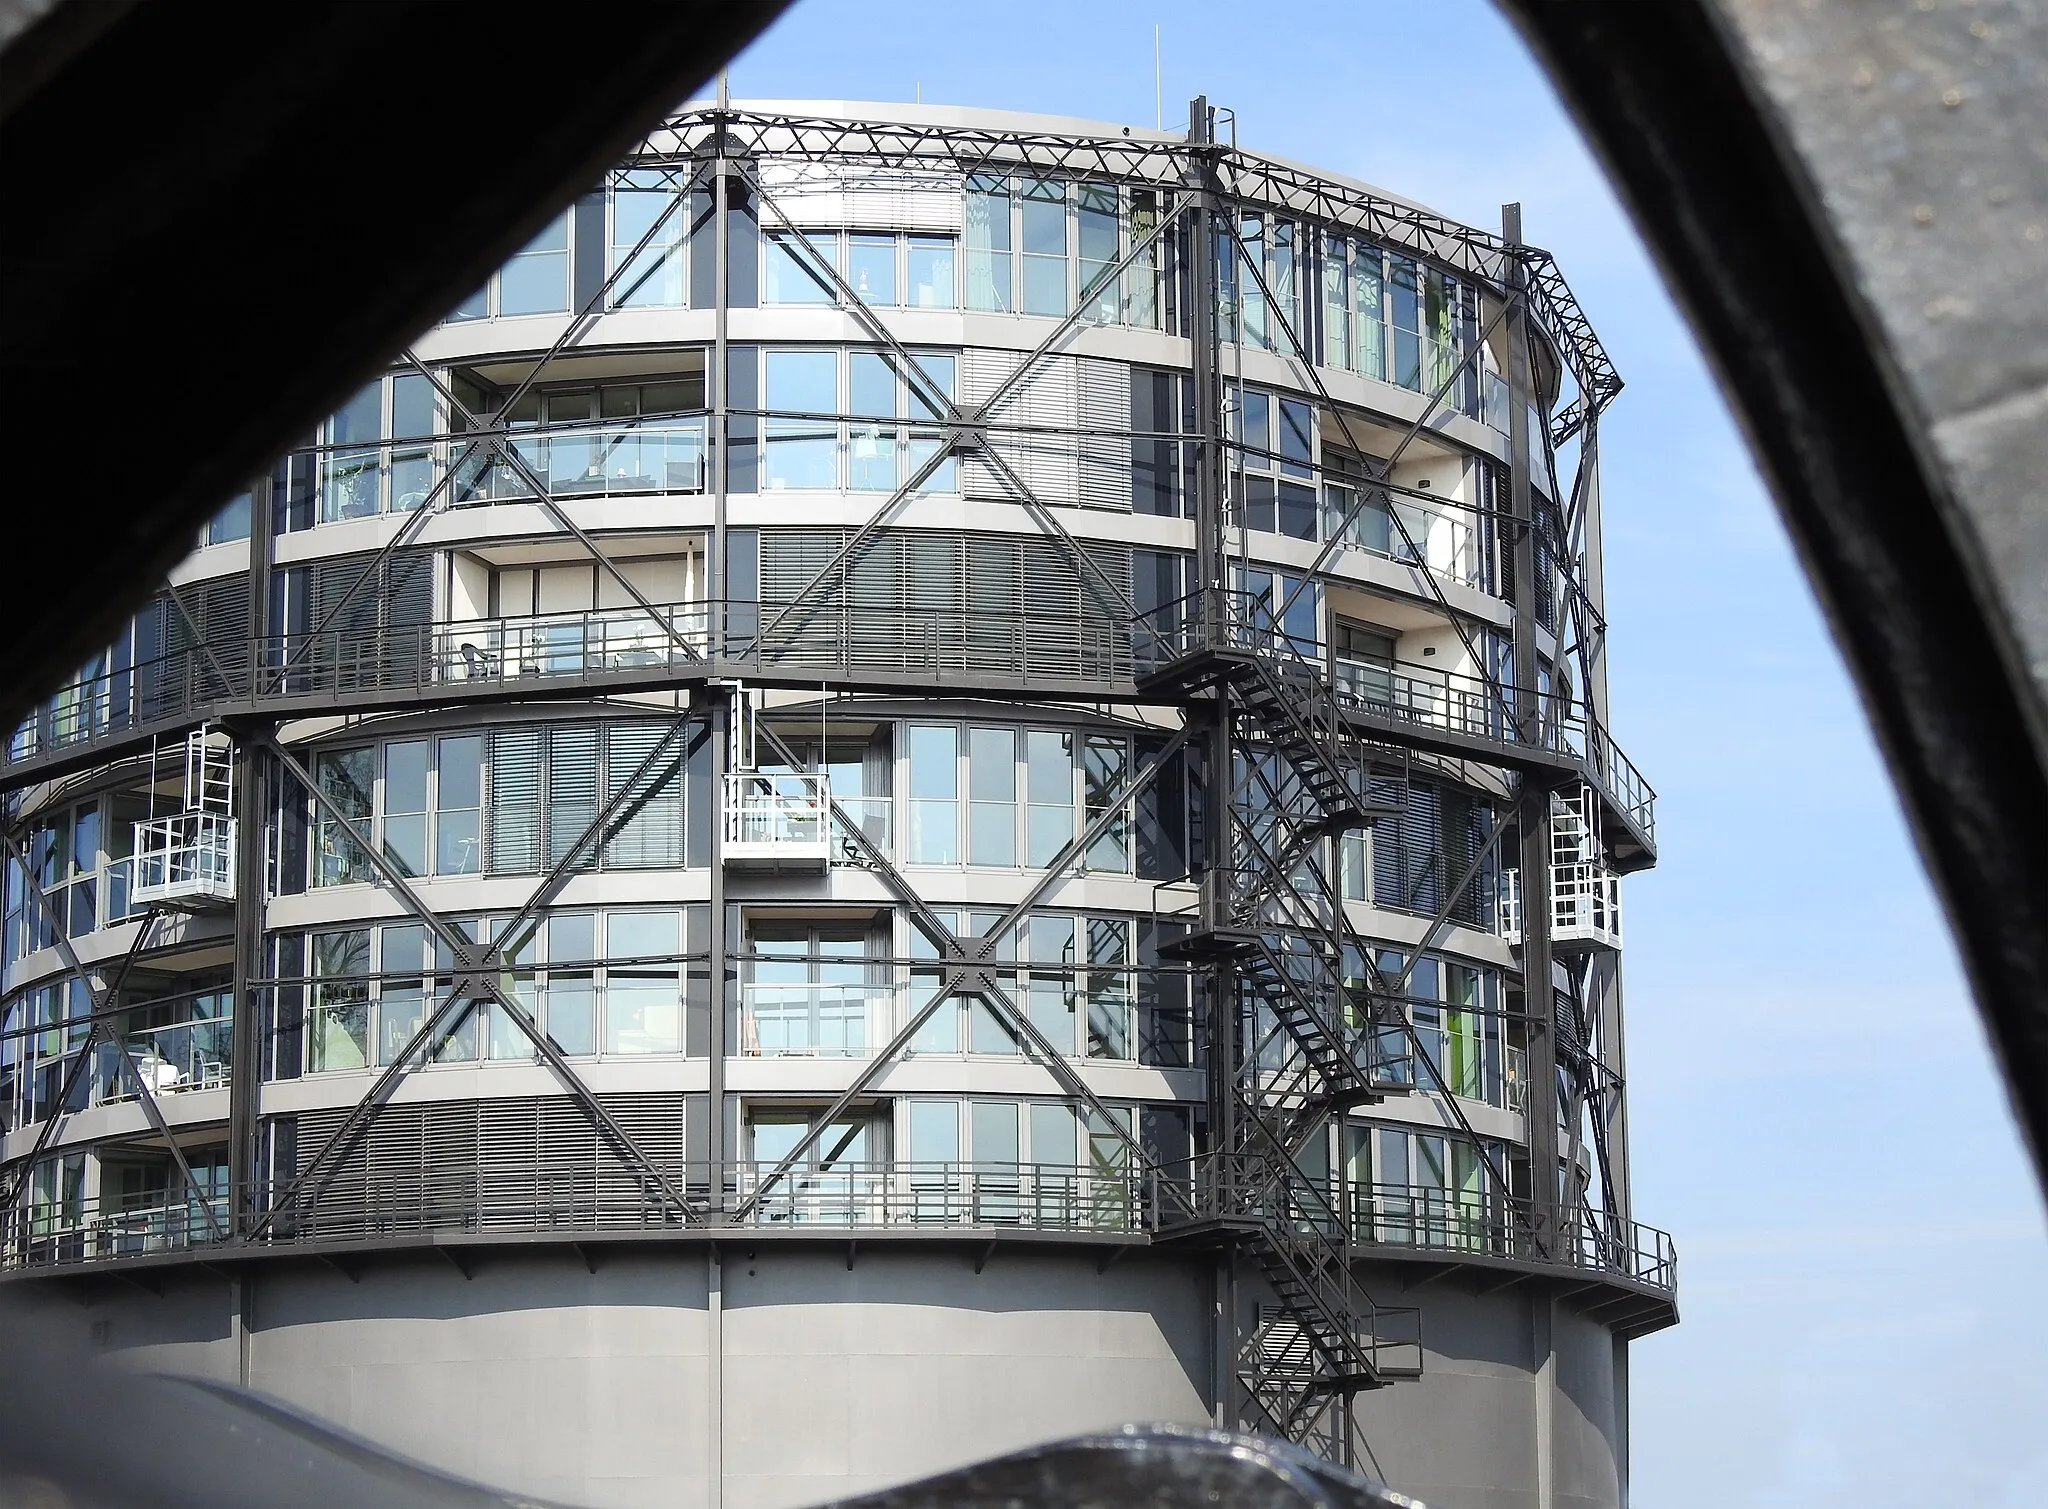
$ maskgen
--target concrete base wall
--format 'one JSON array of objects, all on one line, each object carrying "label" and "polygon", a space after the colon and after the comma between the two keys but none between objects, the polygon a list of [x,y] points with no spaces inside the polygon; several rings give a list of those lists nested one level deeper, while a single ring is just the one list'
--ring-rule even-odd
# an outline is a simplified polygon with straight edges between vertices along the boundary
[{"label": "concrete base wall", "polygon": [[[997,1250],[977,1274],[973,1248],[860,1249],[849,1269],[845,1247],[726,1244],[715,1272],[703,1246],[600,1256],[595,1274],[569,1251],[478,1255],[468,1275],[431,1255],[373,1261],[356,1280],[321,1264],[254,1265],[240,1283],[196,1269],[164,1274],[161,1296],[102,1281],[87,1305],[51,1308],[81,1347],[121,1366],[243,1383],[421,1462],[499,1487],[593,1508],[788,1509],[908,1480],[1056,1437],[1142,1420],[1205,1424],[1211,1416],[1214,1267],[1208,1258],[1126,1258],[1100,1273],[1093,1255]],[[1625,1354],[1609,1331],[1553,1304],[1533,1282],[1482,1295],[1446,1282],[1403,1293],[1401,1269],[1361,1275],[1379,1300],[1423,1307],[1425,1376],[1357,1397],[1352,1459],[1436,1509],[1621,1509],[1625,1479]]]},{"label": "concrete base wall", "polygon": [[1420,1306],[1425,1346],[1423,1377],[1357,1397],[1355,1462],[1436,1509],[1619,1509],[1626,1501],[1626,1406],[1617,1384],[1617,1357],[1626,1346],[1606,1328],[1553,1303],[1540,1284],[1524,1284],[1485,1295],[1445,1284],[1403,1292],[1399,1270],[1360,1273],[1368,1289],[1380,1302]]}]

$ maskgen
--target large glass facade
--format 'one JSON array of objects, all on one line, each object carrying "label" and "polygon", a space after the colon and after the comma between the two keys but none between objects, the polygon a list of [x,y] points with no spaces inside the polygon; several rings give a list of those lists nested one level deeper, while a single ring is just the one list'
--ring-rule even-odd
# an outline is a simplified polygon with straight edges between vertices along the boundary
[{"label": "large glass facade", "polygon": [[[203,528],[201,556],[10,740],[21,856],[5,865],[0,1117],[9,1131],[69,1116],[27,1180],[14,1246],[68,1232],[102,1255],[190,1241],[226,1188],[227,1098],[252,1094],[264,1198],[288,1188],[357,1093],[391,1070],[433,1077],[431,1093],[394,1097],[335,1187],[279,1217],[276,1241],[315,1231],[656,1230],[675,1213],[600,1131],[548,1119],[587,1090],[685,1196],[682,1224],[758,1194],[749,1222],[1131,1233],[1159,1223],[1221,1136],[1207,1112],[1215,1033],[1232,1031],[1276,1098],[1312,1085],[1305,1015],[1240,961],[1238,999],[1217,990],[1215,953],[1185,946],[1215,894],[1238,898],[1237,932],[1308,940],[1274,968],[1316,968],[1322,1024],[1362,1081],[1286,1174],[1297,1233],[1345,1220],[1360,1242],[1505,1254],[1508,1203],[1526,1195],[1526,1002],[1516,966],[1510,791],[1489,753],[1528,763],[1503,679],[1515,597],[1499,337],[1479,338],[1499,299],[1449,237],[1427,245],[1348,186],[1253,178],[1200,245],[1178,177],[1123,140],[1089,159],[1040,146],[921,165],[753,161],[773,206],[732,180],[725,223],[689,163],[642,157],[539,231],[403,363],[377,375]],[[236,856],[236,895],[191,899],[134,966],[138,824],[232,820],[262,829]],[[1187,730],[1190,694],[1159,679],[1196,641],[1202,559],[1215,561],[1233,654],[1275,690],[1237,700],[1230,761]],[[1614,824],[1648,813],[1649,792],[1586,710],[1582,673],[1544,661],[1544,763],[1582,762]],[[261,811],[180,780],[187,728],[255,709],[311,778],[263,762]],[[142,1096],[178,1096],[197,1193],[145,1139]],[[1534,597],[1555,638],[1581,544],[1544,540]],[[902,1033],[912,1063],[814,1127],[842,1084]],[[1337,779],[1398,808],[1366,828],[1316,816]],[[1212,312],[1221,345],[1213,416],[1185,352]],[[236,995],[234,906],[254,897],[262,950]],[[1302,755],[1289,712],[1349,744],[1335,774]],[[1531,406],[1538,496],[1561,491],[1543,435],[1564,393]],[[1214,257],[1215,310],[1193,310],[1195,258]],[[1223,517],[1201,550],[1211,459]]]}]

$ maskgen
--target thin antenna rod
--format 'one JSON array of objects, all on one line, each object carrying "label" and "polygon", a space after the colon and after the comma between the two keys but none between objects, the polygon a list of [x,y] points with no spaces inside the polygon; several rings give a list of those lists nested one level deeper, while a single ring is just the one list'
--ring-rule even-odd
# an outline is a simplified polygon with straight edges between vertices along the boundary
[{"label": "thin antenna rod", "polygon": [[1155,22],[1154,54],[1155,72],[1155,130],[1163,130],[1163,96],[1161,62],[1161,26]]}]

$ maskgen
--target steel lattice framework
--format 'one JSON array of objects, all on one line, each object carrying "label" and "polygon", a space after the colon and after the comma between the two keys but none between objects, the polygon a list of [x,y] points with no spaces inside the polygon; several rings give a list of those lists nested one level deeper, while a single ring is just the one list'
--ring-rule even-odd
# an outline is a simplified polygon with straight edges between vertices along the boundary
[{"label": "steel lattice framework", "polygon": [[[1598,525],[1598,421],[1622,383],[1551,257],[1521,243],[1514,218],[1499,236],[1216,139],[1213,112],[1198,101],[1187,137],[831,118],[721,102],[676,114],[629,165],[710,197],[720,225],[743,200],[764,228],[796,231],[764,164],[819,164],[847,173],[1029,171],[1156,185],[1167,209],[1092,283],[988,398],[958,402],[849,282],[798,234],[785,242],[936,416],[943,445],[875,506],[793,597],[742,612],[718,585],[691,621],[649,599],[522,454],[502,416],[596,331],[615,287],[690,200],[680,193],[542,351],[512,354],[525,373],[495,413],[473,414],[430,361],[405,353],[453,417],[455,459],[308,633],[285,634],[256,590],[248,635],[211,633],[176,589],[167,598],[184,631],[160,706],[90,740],[29,739],[4,771],[18,829],[71,778],[149,759],[157,739],[212,721],[236,743],[241,887],[235,905],[236,1063],[258,1063],[257,1000],[298,980],[265,966],[265,814],[296,801],[344,830],[352,820],[308,769],[298,719],[674,693],[678,706],[662,738],[538,879],[494,943],[475,943],[386,855],[363,849],[382,886],[452,957],[448,988],[322,1144],[301,1148],[292,1178],[260,1183],[261,1083],[248,1071],[232,1082],[229,1208],[217,1218],[145,1083],[139,1097],[226,1252],[266,1250],[308,1228],[325,1182],[439,1043],[483,1005],[506,1016],[637,1183],[648,1222],[678,1236],[710,1237],[756,1218],[849,1108],[875,1092],[941,1006],[964,995],[986,1003],[1059,1092],[1120,1139],[1142,1195],[1145,1242],[1211,1252],[1234,1318],[1240,1282],[1271,1298],[1230,1333],[1218,1418],[1348,1452],[1353,1395],[1413,1376],[1422,1361],[1411,1310],[1380,1304],[1360,1286],[1349,1196],[1304,1173],[1305,1152],[1359,1106],[1425,1093],[1485,1158],[1505,1270],[1596,1270],[1585,1286],[1620,1324],[1651,1326],[1669,1317],[1668,1277],[1607,1260],[1637,1246],[1628,1204],[1618,975],[1613,954],[1551,938],[1558,803],[1579,787],[1619,861],[1645,864],[1655,852],[1649,790],[1605,732],[1604,619],[1585,544]],[[673,774],[693,731],[708,725],[716,783],[737,721],[792,770],[804,761],[734,688],[739,684],[859,697],[992,698],[1146,709],[1174,731],[989,927],[970,934],[949,921],[835,795],[830,813],[844,858],[877,879],[928,944],[943,985],[855,1070],[793,1148],[752,1184],[685,1188],[626,1128],[505,983],[571,876]],[[1497,668],[1474,648],[1478,624],[1427,568],[1413,571],[1416,594],[1457,633],[1483,672],[1465,721],[1422,721],[1343,693],[1324,664],[1233,588],[1231,463],[1221,286],[1247,280],[1283,309],[1239,232],[1247,207],[1394,247],[1480,285],[1489,322],[1392,448],[1352,437],[1369,415],[1331,395],[1304,334],[1278,313],[1282,352],[1387,495],[1425,497],[1394,482],[1393,466],[1499,334],[1510,401],[1504,487],[1482,509],[1513,564],[1513,663]],[[1092,846],[1170,767],[1199,769],[1196,904],[1175,964],[1198,982],[1208,1081],[1203,1142],[1191,1162],[1168,1167],[1144,1146],[1017,1000],[1008,934],[1084,869]],[[1166,240],[1186,259],[1193,429],[1094,428],[1067,438],[1171,439],[1193,456],[1194,587],[1170,612],[1144,614],[1068,525],[1069,500],[1040,496],[994,443],[1043,432],[1012,401],[1033,372],[1087,329],[1093,296]],[[449,672],[445,643],[387,633],[367,656],[338,627],[394,560],[449,515],[458,474],[479,463],[516,475],[551,536],[574,544],[647,622],[659,647],[639,665],[528,680]],[[1060,664],[881,661],[864,647],[885,625],[853,620],[822,662],[815,627],[853,568],[942,462],[969,455],[987,467],[1119,631]],[[1500,1165],[1410,1019],[1410,978],[1512,837],[1518,869],[1528,1174]],[[1337,840],[1399,815],[1399,789],[1414,769],[1444,772],[1486,794],[1496,811],[1489,839],[1406,944],[1358,935],[1334,870]],[[64,968],[92,991],[91,1032],[73,1074],[116,1029],[110,1004],[129,962],[148,950],[153,913],[116,969],[88,965],[65,941]],[[1535,582],[1557,572],[1556,660],[1573,662],[1588,705],[1575,714],[1542,684]],[[726,309],[718,302],[706,407],[718,437],[734,419],[850,420],[729,403]],[[727,1166],[724,1011],[712,1010],[707,1169]],[[721,863],[712,855],[710,978],[723,982],[729,958]],[[707,492],[722,569],[729,456],[719,447]],[[52,1115],[7,1177],[12,1206],[62,1120]],[[1545,362],[1566,376],[1544,433],[1528,434]],[[1531,457],[1573,465],[1561,503],[1532,486]],[[1301,580],[1328,575],[1363,492]],[[254,579],[272,569],[270,530],[251,540]],[[270,517],[269,480],[253,492],[257,520]],[[1393,512],[1411,560],[1427,556]]]}]

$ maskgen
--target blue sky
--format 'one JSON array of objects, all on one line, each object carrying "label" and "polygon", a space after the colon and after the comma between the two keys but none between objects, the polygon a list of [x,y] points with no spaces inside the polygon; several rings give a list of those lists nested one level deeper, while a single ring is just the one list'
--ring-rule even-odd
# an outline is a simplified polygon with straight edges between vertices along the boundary
[{"label": "blue sky", "polygon": [[1352,174],[1476,224],[1494,225],[1503,200],[1523,202],[1527,238],[1555,251],[1629,385],[1602,426],[1613,697],[1618,737],[1658,788],[1662,867],[1625,888],[1636,1213],[1678,1236],[1684,1324],[1633,1351],[1635,1502],[1660,1509],[1884,1509],[1929,1501],[2007,1509],[2038,1503],[2048,1444],[2034,1412],[2048,1392],[2048,1232],[1950,945],[1846,675],[1713,381],[1602,177],[1518,39],[1483,0],[1302,0],[1286,8],[1048,0],[1017,6],[804,0],[732,68],[734,95],[927,101],[1039,110],[1139,125],[1154,120],[1153,27],[1162,24],[1165,120],[1184,123],[1192,94],[1236,109],[1245,145]]}]

